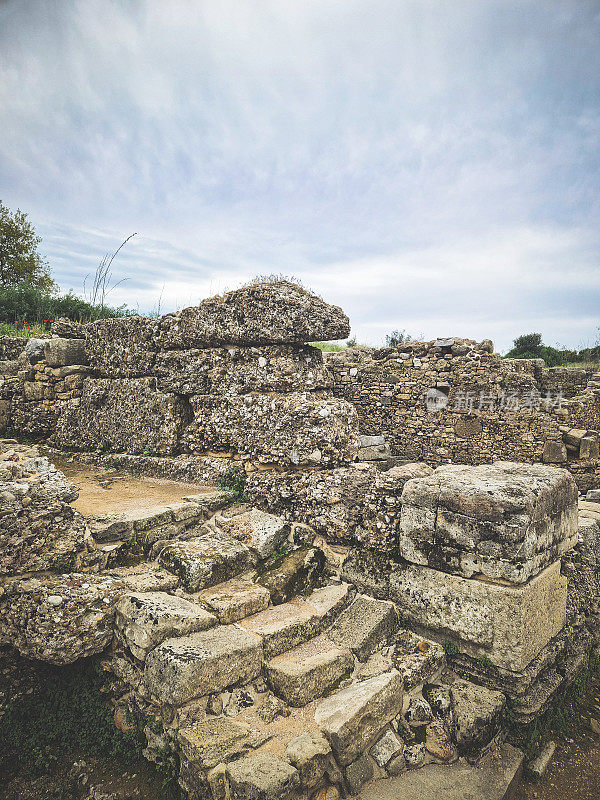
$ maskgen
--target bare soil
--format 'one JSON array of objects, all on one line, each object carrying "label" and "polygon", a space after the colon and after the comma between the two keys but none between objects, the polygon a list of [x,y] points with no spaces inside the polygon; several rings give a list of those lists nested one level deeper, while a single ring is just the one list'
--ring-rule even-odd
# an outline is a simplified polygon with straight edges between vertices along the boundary
[{"label": "bare soil", "polygon": [[56,465],[79,488],[79,498],[70,505],[85,516],[103,514],[147,508],[181,501],[186,496],[206,492],[213,488],[204,484],[187,483],[171,481],[164,479],[135,476],[127,472],[66,461]]}]

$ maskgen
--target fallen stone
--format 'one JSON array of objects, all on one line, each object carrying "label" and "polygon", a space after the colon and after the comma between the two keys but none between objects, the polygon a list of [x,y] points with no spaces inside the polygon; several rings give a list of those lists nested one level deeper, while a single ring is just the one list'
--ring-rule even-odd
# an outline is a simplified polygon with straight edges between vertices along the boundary
[{"label": "fallen stone", "polygon": [[377,764],[381,767],[385,767],[391,759],[403,749],[404,744],[392,730],[388,729],[380,739],[370,748],[370,753]]},{"label": "fallen stone", "polygon": [[283,557],[276,565],[258,574],[255,581],[269,591],[273,604],[277,604],[287,602],[297,595],[305,595],[322,582],[325,565],[325,557],[323,551],[318,548],[300,548]]},{"label": "fallen stone", "polygon": [[442,761],[446,762],[456,758],[457,754],[452,742],[451,733],[444,721],[437,719],[433,719],[426,727],[425,749],[431,754]]},{"label": "fallen stone", "polygon": [[301,785],[307,789],[311,789],[318,785],[327,771],[330,761],[331,749],[328,742],[319,732],[307,731],[290,741],[285,750],[285,759],[291,763],[299,772]]},{"label": "fallen stone", "polygon": [[227,535],[231,536],[244,544],[250,549],[255,552],[260,559],[269,558],[288,537],[290,532],[290,525],[279,517],[262,511],[258,509],[253,509],[249,512],[230,518],[218,517],[215,521],[219,528]]},{"label": "fallen stone", "polygon": [[502,712],[506,702],[505,694],[466,681],[456,680],[451,684],[450,689],[452,697],[456,742],[460,752],[477,751],[489,743],[498,731],[500,724]]},{"label": "fallen stone", "polygon": [[428,629],[432,638],[452,641],[463,652],[475,658],[487,658],[495,665],[517,672],[522,670],[563,627],[566,621],[567,581],[560,573],[560,562],[555,562],[526,584],[512,586],[490,581],[469,579],[418,566],[399,567],[390,578],[390,596],[397,604],[402,615],[413,624]]},{"label": "fallen stone", "polygon": [[405,713],[405,717],[408,723],[412,727],[421,727],[428,724],[433,718],[432,710],[426,700],[418,697],[413,697]]},{"label": "fallen stone", "polygon": [[225,717],[218,717],[204,721],[188,728],[178,730],[178,740],[183,757],[188,761],[195,764],[202,770],[207,770],[215,767],[220,763],[244,755],[250,747],[249,741],[250,727],[244,724]]},{"label": "fallen stone", "polygon": [[540,780],[546,772],[556,749],[556,743],[551,740],[544,744],[540,752],[527,766],[527,774],[534,780]]},{"label": "fallen stone", "polygon": [[366,782],[372,779],[374,772],[373,763],[368,754],[364,754],[346,768],[345,773],[346,782],[352,795],[357,794]]},{"label": "fallen stone", "polygon": [[400,673],[403,677],[405,690],[409,691],[419,685],[431,680],[440,673],[446,662],[444,647],[408,631],[400,631],[396,637],[392,658],[392,664]]},{"label": "fallen stone", "polygon": [[329,690],[337,685],[341,679],[352,673],[354,661],[350,651],[332,644],[326,637],[322,636],[304,643],[269,661],[266,665],[267,676],[272,689],[292,706],[303,706],[315,699],[321,697]]},{"label": "fallen stone", "polygon": [[261,586],[250,581],[239,579],[233,579],[196,593],[191,597],[194,601],[206,606],[209,610],[216,614],[222,624],[230,624],[265,610],[269,606],[270,596],[268,590]]},{"label": "fallen stone", "polygon": [[352,650],[361,661],[365,661],[373,652],[389,642],[397,630],[398,624],[398,617],[393,603],[374,599],[364,595],[358,595],[352,603],[336,620],[328,632],[329,638],[337,644]]},{"label": "fallen stone", "polygon": [[179,638],[167,640],[149,653],[145,665],[145,681],[151,694],[159,701],[173,705],[181,705],[189,700],[219,691],[239,682],[247,682],[258,676],[262,665],[262,649],[260,637],[230,624]]},{"label": "fallen stone", "polygon": [[355,684],[339,691],[319,704],[315,712],[315,721],[328,740],[337,757],[340,764],[346,766],[358,757],[374,739],[378,731],[393,719],[398,713],[402,703],[402,680],[398,672],[392,671]]},{"label": "fallen stone", "polygon": [[233,800],[296,800],[300,779],[298,771],[288,763],[270,754],[265,753],[248,756],[227,765],[227,774],[229,781]]},{"label": "fallen stone", "polygon": [[239,574],[249,568],[252,562],[251,554],[247,547],[236,540],[222,533],[215,532],[184,541],[171,541],[160,552],[159,561],[165,568],[179,576],[183,587],[189,592],[194,592],[213,586]]},{"label": "fallen stone", "polygon": [[215,616],[196,604],[184,599],[161,592],[133,593],[123,597],[116,603],[116,626],[133,656],[143,661],[149,651],[168,638],[201,631],[214,626],[217,621]]}]

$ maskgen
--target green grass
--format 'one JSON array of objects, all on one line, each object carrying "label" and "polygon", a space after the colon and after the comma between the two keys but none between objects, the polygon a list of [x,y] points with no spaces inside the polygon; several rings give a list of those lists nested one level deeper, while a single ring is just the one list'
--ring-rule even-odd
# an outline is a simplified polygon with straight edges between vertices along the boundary
[{"label": "green grass", "polygon": [[5,336],[28,339],[32,337],[41,338],[50,338],[50,333],[49,326],[40,325],[33,323],[29,324],[20,322],[12,323],[0,322],[0,336]]}]

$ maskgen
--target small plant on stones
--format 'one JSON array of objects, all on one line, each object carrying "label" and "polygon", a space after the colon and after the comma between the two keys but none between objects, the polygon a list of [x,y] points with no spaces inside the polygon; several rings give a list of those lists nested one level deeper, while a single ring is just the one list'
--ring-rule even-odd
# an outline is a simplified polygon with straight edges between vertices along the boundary
[{"label": "small plant on stones", "polygon": [[220,477],[218,481],[218,487],[232,492],[236,502],[247,502],[248,499],[245,493],[245,488],[247,477],[246,473],[242,468],[235,466],[230,466]]}]

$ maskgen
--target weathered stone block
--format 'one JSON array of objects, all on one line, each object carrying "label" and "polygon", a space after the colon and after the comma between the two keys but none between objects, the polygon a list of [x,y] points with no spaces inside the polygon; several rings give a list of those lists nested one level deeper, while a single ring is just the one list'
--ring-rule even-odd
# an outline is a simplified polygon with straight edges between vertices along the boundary
[{"label": "weathered stone block", "polygon": [[260,673],[262,662],[262,645],[258,636],[230,624],[183,637],[168,639],[149,653],[145,663],[145,681],[152,696],[161,702],[180,705],[194,698],[207,695],[237,683],[250,681]]},{"label": "weathered stone block", "polygon": [[299,772],[288,763],[270,754],[259,753],[244,758],[227,765],[227,774],[231,788],[232,800],[295,800],[298,796],[296,790],[300,783]]},{"label": "weathered stone block", "polygon": [[189,592],[194,592],[213,586],[239,574],[250,567],[252,562],[251,553],[245,545],[222,533],[215,532],[184,541],[176,540],[168,543],[160,552],[159,561],[165,568],[180,576],[182,586]]},{"label": "weathered stone block", "polygon": [[248,512],[231,517],[221,517],[217,519],[218,526],[224,533],[240,541],[257,554],[260,559],[265,559],[272,555],[279,546],[288,538],[290,531],[290,525],[281,518],[257,509],[253,509]]},{"label": "weathered stone block", "polygon": [[450,688],[452,696],[456,743],[461,752],[470,751],[475,751],[488,744],[498,731],[502,711],[506,702],[505,694],[466,681],[458,680],[453,682]]},{"label": "weathered stone block", "polygon": [[146,376],[152,375],[157,347],[158,320],[139,316],[99,320],[85,325],[85,349],[89,363],[100,375],[113,378]]},{"label": "weathered stone block", "polygon": [[53,367],[57,367],[87,364],[87,357],[85,351],[84,341],[81,339],[59,338],[54,338],[46,341],[44,351],[45,360],[48,366]]},{"label": "weathered stone block", "polygon": [[309,342],[346,338],[349,334],[350,328],[348,319],[340,308],[326,303],[315,295],[287,280],[269,282],[259,282],[225,294],[206,299],[198,305],[161,319],[161,343],[165,349],[179,349],[187,347],[210,347],[222,345],[248,345]]},{"label": "weathered stone block", "polygon": [[342,647],[349,648],[361,661],[365,661],[372,653],[389,642],[398,629],[398,616],[393,603],[375,599],[364,595],[358,595],[349,607],[340,614],[328,632],[329,639]]},{"label": "weathered stone block", "polygon": [[206,720],[191,727],[180,729],[178,733],[178,739],[182,754],[186,760],[196,765],[203,770],[212,769],[220,763],[244,754],[247,750],[250,730],[249,726],[225,717],[219,717]]},{"label": "weathered stone block", "polygon": [[304,706],[316,698],[323,696],[327,690],[335,687],[340,680],[352,672],[354,663],[350,650],[336,646],[325,637],[321,636],[304,643],[269,661],[266,666],[267,676],[272,689],[289,704],[293,706]]},{"label": "weathered stone block", "polygon": [[492,578],[502,578],[515,583],[524,583],[575,544],[577,525],[577,487],[572,477],[564,470],[538,464],[531,465],[508,462],[497,462],[476,467],[459,465],[440,467],[431,476],[407,481],[402,494],[402,510],[399,537],[399,554],[408,561],[467,576],[481,573]]},{"label": "weathered stone block", "polygon": [[314,731],[307,731],[290,741],[285,750],[285,757],[299,772],[302,786],[311,789],[319,784],[327,770],[330,762],[331,749],[329,743],[321,734]]},{"label": "weathered stone block", "polygon": [[357,758],[373,741],[380,730],[396,716],[401,709],[403,692],[401,676],[395,670],[380,675],[363,682],[354,684],[338,692],[320,703],[315,712],[315,721],[329,741],[332,748],[335,752],[340,764],[347,765]]},{"label": "weathered stone block", "polygon": [[116,606],[116,626],[131,652],[137,659],[143,660],[151,649],[170,637],[183,635],[204,630],[216,624],[216,617],[198,605],[187,600],[161,592],[128,594],[120,599]]},{"label": "weathered stone block", "polygon": [[300,548],[285,556],[273,567],[260,571],[255,581],[266,588],[270,593],[272,602],[276,605],[290,600],[298,594],[305,595],[323,581],[325,558],[323,551],[318,548]]},{"label": "weathered stone block", "polygon": [[189,420],[190,414],[187,405],[179,396],[158,392],[155,378],[123,379],[105,379],[87,378],[84,383],[79,405],[65,408],[58,421],[55,435],[58,445],[72,449],[93,449],[109,447],[116,452],[127,452],[137,454],[149,451],[163,455],[172,454],[177,448],[180,432]]},{"label": "weathered stone block", "polygon": [[204,590],[192,596],[195,601],[204,605],[217,615],[222,624],[227,624],[235,622],[265,610],[269,606],[270,596],[268,590],[261,586],[252,582],[239,579],[233,579]]},{"label": "weathered stone block", "polygon": [[496,665],[514,671],[521,671],[565,625],[567,581],[560,573],[560,562],[555,562],[526,584],[511,585],[485,580],[468,579],[419,566],[400,567],[390,577],[390,597],[398,605],[402,619],[411,625],[427,629],[433,639],[455,641],[461,651],[476,658],[486,657]]}]

